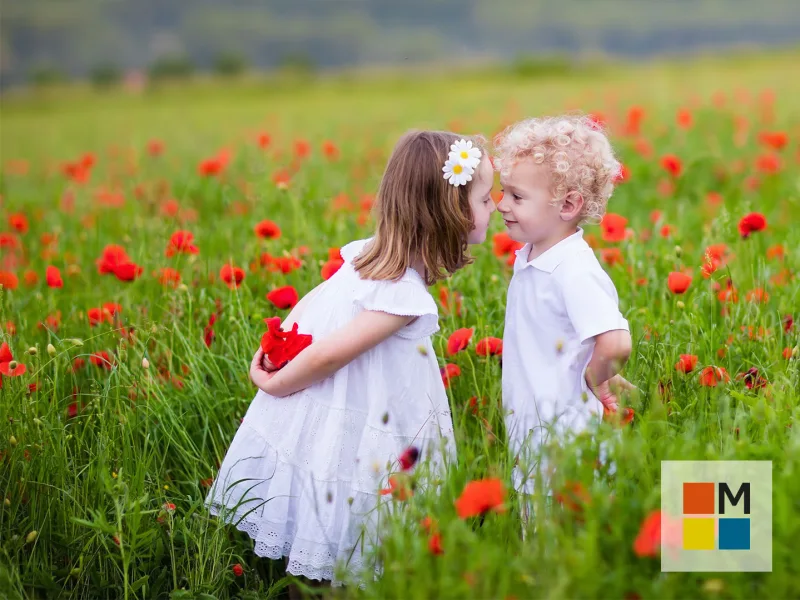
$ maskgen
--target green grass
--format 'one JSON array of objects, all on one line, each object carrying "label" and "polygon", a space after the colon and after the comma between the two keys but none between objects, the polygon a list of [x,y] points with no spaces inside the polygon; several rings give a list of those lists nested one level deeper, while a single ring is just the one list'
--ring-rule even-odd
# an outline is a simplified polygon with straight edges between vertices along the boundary
[{"label": "green grass", "polygon": [[[800,234],[794,225],[800,213],[798,84],[786,75],[799,57],[791,53],[767,57],[618,67],[567,77],[521,80],[504,73],[403,76],[272,85],[260,79],[223,87],[209,82],[130,95],[97,95],[73,88],[57,95],[5,98],[0,136],[4,166],[1,186],[4,217],[22,211],[31,225],[17,249],[0,248],[0,270],[17,273],[19,287],[0,292],[0,323],[14,322],[17,334],[1,333],[27,374],[2,380],[0,402],[0,591],[10,597],[139,598],[277,597],[285,592],[282,565],[256,558],[249,537],[211,519],[202,505],[206,487],[254,394],[246,370],[267,316],[279,314],[264,297],[273,286],[294,285],[302,295],[317,284],[329,249],[370,234],[370,221],[359,225],[359,211],[334,211],[333,198],[345,192],[357,207],[362,195],[373,193],[397,135],[409,128],[447,128],[490,135],[517,118],[574,109],[602,112],[609,120],[618,152],[632,174],[611,199],[610,211],[626,216],[637,237],[619,245],[625,263],[609,268],[634,337],[634,353],[623,374],[641,389],[630,401],[636,420],[619,432],[607,424],[557,451],[559,485],[577,480],[592,494],[581,521],[570,510],[556,509],[522,540],[517,502],[510,491],[505,514],[488,514],[482,522],[458,520],[453,504],[467,481],[489,475],[507,478],[511,468],[503,439],[498,360],[476,357],[473,342],[486,335],[502,336],[507,269],[488,243],[473,250],[477,261],[445,284],[463,295],[463,314],[443,317],[434,345],[442,358],[448,334],[460,327],[476,327],[471,348],[450,359],[463,369],[450,390],[460,456],[436,493],[418,493],[389,520],[382,552],[385,576],[365,589],[338,592],[379,598],[565,598],[797,597],[797,554],[800,440],[792,427],[800,399],[798,361],[783,359],[783,350],[798,346],[798,326],[786,333],[781,321],[800,307]],[[773,574],[661,574],[658,558],[638,558],[631,547],[644,517],[660,505],[660,461],[667,459],[773,460]],[[761,130],[786,130],[790,143],[779,153],[784,167],[750,190]],[[145,272],[132,284],[98,274],[95,261],[111,243],[121,244]],[[301,269],[285,274],[247,268],[263,251],[280,255],[305,245],[310,249]],[[295,140],[308,139],[313,150],[284,191],[272,184],[272,174],[290,164]],[[619,126],[634,103],[647,111],[641,135],[654,149],[647,158]],[[87,151],[98,157],[88,185],[70,184],[58,169]],[[734,258],[709,280],[699,274],[705,248],[713,243],[727,243]],[[200,178],[196,165],[225,146],[235,151],[223,178]],[[194,232],[200,255],[165,258],[169,236],[179,228]],[[666,176],[658,164],[664,153],[679,154],[686,170],[668,196],[658,190]],[[120,323],[89,327],[86,311],[109,301],[122,305]],[[427,515],[438,520],[445,554],[432,556],[418,522]],[[744,241],[736,231],[739,218],[752,210],[764,213],[769,226]],[[694,269],[692,288],[680,298],[667,291],[667,273],[685,267]],[[740,300],[724,316],[711,284],[732,278]],[[700,387],[697,372],[708,364],[726,368],[733,381],[715,388]],[[594,473],[590,459],[602,441],[610,444],[617,474]],[[248,271],[242,287],[232,291],[219,281],[219,269],[230,260]],[[754,366],[770,383],[767,390],[749,390],[735,376]],[[167,265],[180,271],[183,286],[164,289],[152,274]],[[263,218],[279,223],[281,239],[257,240],[252,227]],[[102,187],[121,190],[126,202],[115,208],[99,205],[95,192]],[[195,214],[182,223],[161,213],[170,197]],[[699,355],[698,369],[687,376],[673,369],[681,352]],[[687,132],[674,126],[678,107],[692,107],[696,124]],[[65,287],[53,290],[43,283],[47,265],[60,267]],[[766,87],[775,92],[774,119],[767,121],[759,96]],[[89,364],[89,354],[106,350],[115,360],[110,371]],[[211,314],[221,309],[212,345],[203,344],[203,330]],[[320,150],[323,140],[334,140],[342,155],[328,162]],[[761,305],[744,299],[757,286],[768,290],[769,300]],[[149,157],[145,144],[156,137],[165,143],[163,156]],[[465,405],[475,395],[489,399],[478,418]],[[737,115],[749,123],[740,145],[734,142]],[[787,250],[783,261],[767,258],[767,249],[779,243]],[[273,137],[267,152],[253,141],[262,130]],[[51,254],[43,253],[42,233],[57,235]],[[705,198],[710,190],[722,194],[724,204],[713,208]],[[726,105],[716,108],[710,101],[716,91],[726,92]],[[59,328],[37,325],[60,310]],[[676,228],[668,240],[658,233],[664,222]],[[119,325],[136,330],[132,340],[120,336]],[[26,270],[38,273],[38,283],[25,285]],[[83,369],[68,369],[77,356],[88,361]],[[741,327],[765,328],[752,340]],[[649,217],[656,208],[664,215],[655,227]],[[75,195],[72,211],[63,199],[68,190]],[[245,567],[240,579],[230,569],[238,562]],[[72,418],[67,409],[74,401],[82,405]],[[176,504],[174,514],[161,510],[166,501]],[[669,398],[659,393],[659,386],[672,386]]]}]

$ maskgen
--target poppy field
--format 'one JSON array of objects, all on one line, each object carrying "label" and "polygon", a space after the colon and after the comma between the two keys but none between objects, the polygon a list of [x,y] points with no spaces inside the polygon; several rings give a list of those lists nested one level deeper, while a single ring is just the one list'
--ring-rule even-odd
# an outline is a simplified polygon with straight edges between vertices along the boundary
[{"label": "poppy field", "polygon": [[[435,128],[490,137],[521,117],[581,110],[606,126],[624,170],[602,224],[585,226],[586,236],[613,280],[635,342],[623,375],[639,389],[623,398],[624,410],[547,453],[558,462],[552,505],[537,497],[531,522],[522,536],[519,501],[508,483],[514,460],[505,449],[500,385],[505,294],[516,247],[496,214],[486,244],[471,248],[476,261],[430,291],[439,303],[441,331],[433,338],[456,425],[458,460],[441,480],[425,480],[411,448],[381,491],[383,577],[323,593],[374,598],[784,598],[800,596],[796,542],[800,529],[800,431],[793,427],[800,401],[800,123],[799,84],[788,75],[799,56],[790,54],[609,67],[529,80],[502,71],[357,80],[333,78],[310,83],[248,81],[100,94],[79,89],[3,100],[0,195],[0,595],[11,598],[288,598],[284,565],[255,557],[249,536],[210,517],[202,502],[254,393],[247,368],[271,317],[284,318],[297,301],[341,266],[340,246],[371,235],[371,208],[380,175],[395,141],[409,128]],[[660,540],[675,541],[677,524],[660,510],[660,460],[773,460],[773,573],[661,573]]]}]

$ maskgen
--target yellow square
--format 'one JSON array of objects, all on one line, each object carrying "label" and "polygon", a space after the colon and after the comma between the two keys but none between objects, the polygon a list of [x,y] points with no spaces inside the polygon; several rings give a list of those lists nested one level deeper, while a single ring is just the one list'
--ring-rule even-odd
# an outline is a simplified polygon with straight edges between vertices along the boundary
[{"label": "yellow square", "polygon": [[683,517],[683,550],[715,550],[715,518],[687,518]]}]

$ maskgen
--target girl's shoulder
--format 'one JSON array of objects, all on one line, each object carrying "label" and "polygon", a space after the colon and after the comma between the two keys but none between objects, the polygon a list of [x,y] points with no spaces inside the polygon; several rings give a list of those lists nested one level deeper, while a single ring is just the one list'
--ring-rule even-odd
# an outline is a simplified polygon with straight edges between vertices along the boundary
[{"label": "girl's shoulder", "polygon": [[368,243],[372,241],[373,237],[365,239],[353,241],[345,245],[340,248],[340,253],[344,261],[351,264],[362,251]]}]

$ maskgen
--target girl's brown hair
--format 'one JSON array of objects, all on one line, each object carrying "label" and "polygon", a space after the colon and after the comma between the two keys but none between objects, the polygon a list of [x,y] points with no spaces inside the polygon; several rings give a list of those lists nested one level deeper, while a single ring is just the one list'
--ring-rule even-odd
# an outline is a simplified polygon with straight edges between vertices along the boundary
[{"label": "girl's brown hair", "polygon": [[467,237],[473,226],[473,216],[469,201],[469,191],[472,182],[456,187],[444,180],[442,168],[447,160],[451,145],[460,139],[470,139],[481,148],[483,140],[441,131],[413,131],[406,134],[399,140],[389,160],[380,184],[374,207],[377,224],[375,238],[354,261],[354,267],[364,279],[395,280],[403,276],[414,260],[418,258],[425,264],[425,281],[428,286],[449,276],[472,261],[468,253]]}]

